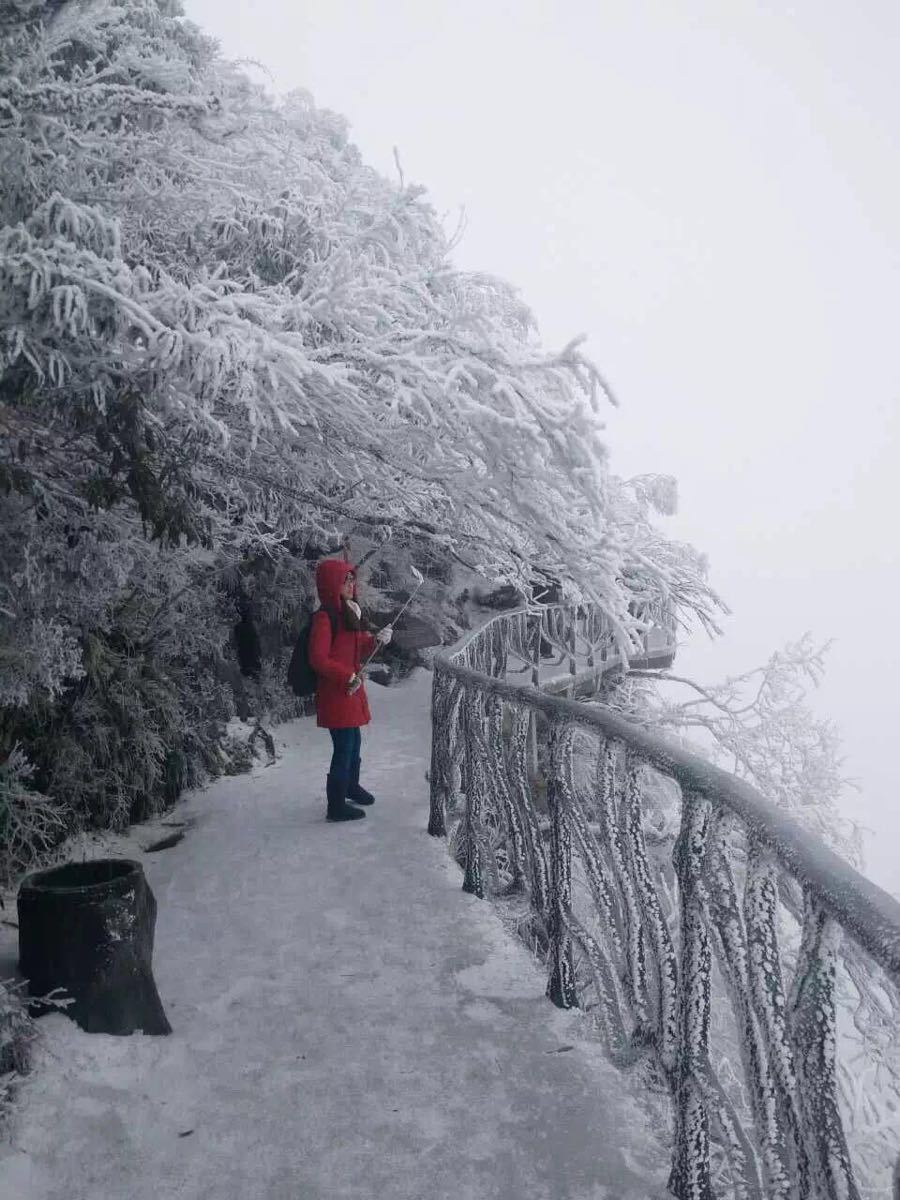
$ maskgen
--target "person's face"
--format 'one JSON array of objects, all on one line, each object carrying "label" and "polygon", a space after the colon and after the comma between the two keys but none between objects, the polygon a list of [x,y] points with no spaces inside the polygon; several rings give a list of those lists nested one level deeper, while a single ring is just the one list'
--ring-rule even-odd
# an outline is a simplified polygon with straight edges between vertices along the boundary
[{"label": "person's face", "polygon": [[353,574],[348,574],[343,583],[341,590],[341,594],[342,598],[349,600],[353,598],[355,578]]}]

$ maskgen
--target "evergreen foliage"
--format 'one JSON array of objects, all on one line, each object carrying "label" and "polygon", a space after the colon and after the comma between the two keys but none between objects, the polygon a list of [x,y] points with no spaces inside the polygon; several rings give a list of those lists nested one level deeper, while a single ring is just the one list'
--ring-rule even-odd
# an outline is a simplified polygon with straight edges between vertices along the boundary
[{"label": "evergreen foliage", "polygon": [[[276,720],[302,711],[284,685],[286,657],[313,589],[307,564],[354,529],[418,546],[420,561],[459,562],[525,594],[539,576],[601,601],[623,646],[637,636],[629,606],[636,592],[713,627],[716,606],[699,554],[661,538],[651,519],[674,502],[667,480],[620,481],[609,473],[599,414],[609,392],[575,341],[555,354],[541,348],[532,316],[513,289],[499,280],[452,267],[453,244],[418,187],[387,182],[362,162],[342,119],[298,92],[277,103],[254,87],[184,15],[177,0],[6,0],[0,9],[0,871],[7,881],[77,828],[122,826],[161,811],[188,785],[235,762],[224,728],[236,708]],[[261,633],[259,667],[235,689],[233,627],[249,615]]]},{"label": "evergreen foliage", "polygon": [[[649,514],[672,505],[666,481],[621,482],[608,473],[599,417],[604,381],[573,343],[555,355],[541,349],[529,311],[504,282],[452,268],[451,243],[418,187],[390,184],[363,164],[341,119],[299,92],[277,103],[249,83],[183,15],[175,0],[73,0],[55,5],[7,4],[0,39],[0,477],[3,570],[0,579],[0,751],[19,746],[35,769],[27,784],[76,824],[121,825],[156,811],[216,764],[222,728],[235,706],[221,673],[235,622],[246,618],[247,590],[281,629],[250,688],[266,710],[295,711],[278,682],[300,603],[312,590],[297,545],[328,546],[349,526],[396,530],[525,590],[537,564],[574,591],[601,597],[622,640],[633,634],[628,605],[636,584],[711,623],[714,606],[699,556],[658,536]],[[22,863],[6,844],[7,868]]]}]

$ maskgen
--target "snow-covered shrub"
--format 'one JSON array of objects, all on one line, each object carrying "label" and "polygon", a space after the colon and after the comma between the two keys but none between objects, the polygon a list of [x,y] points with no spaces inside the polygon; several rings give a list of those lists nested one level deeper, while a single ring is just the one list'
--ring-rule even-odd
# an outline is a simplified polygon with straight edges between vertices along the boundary
[{"label": "snow-covered shrub", "polygon": [[70,813],[64,801],[55,801],[28,785],[34,772],[33,764],[28,761],[20,745],[16,742],[4,763],[0,763],[0,885],[8,886],[20,871],[49,852],[65,836],[70,824]]},{"label": "snow-covered shrub", "polygon": [[26,1006],[20,994],[22,986],[10,981],[0,981],[0,1125],[3,1120],[16,1080],[27,1073],[30,1067],[30,1050],[36,1036],[36,1026],[28,1014]]}]

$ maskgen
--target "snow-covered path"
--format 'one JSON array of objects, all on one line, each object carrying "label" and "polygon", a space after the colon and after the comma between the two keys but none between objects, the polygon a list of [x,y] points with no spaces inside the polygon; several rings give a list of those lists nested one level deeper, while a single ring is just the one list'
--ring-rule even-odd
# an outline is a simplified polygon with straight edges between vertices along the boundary
[{"label": "snow-covered path", "polygon": [[192,794],[175,811],[197,820],[184,842],[143,860],[159,905],[154,966],[157,983],[175,1033],[167,1038],[87,1036],[61,1015],[45,1018],[36,1071],[22,1089],[9,1145],[0,1146],[0,1195],[6,1200],[404,1200],[635,1200],[664,1195],[666,1157],[648,1131],[645,1111],[584,1030],[579,1014],[558,1012],[544,997],[544,976],[525,950],[507,934],[491,907],[462,893],[460,872],[426,826],[430,675],[420,671],[405,685],[388,691],[370,686],[374,722],[364,735],[364,780],[380,799],[364,821],[334,826],[324,820],[324,778],[331,742],[307,720],[279,729],[281,761]]}]

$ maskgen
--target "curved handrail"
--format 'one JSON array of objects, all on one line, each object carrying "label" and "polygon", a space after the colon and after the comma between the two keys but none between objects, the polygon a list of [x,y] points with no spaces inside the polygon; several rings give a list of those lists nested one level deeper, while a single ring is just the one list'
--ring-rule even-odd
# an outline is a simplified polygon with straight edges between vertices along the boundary
[{"label": "curved handrail", "polygon": [[783,867],[812,889],[819,903],[900,983],[900,903],[873,883],[749,784],[659,735],[645,730],[610,710],[531,689],[523,689],[453,663],[441,656],[442,666],[457,679],[470,682],[507,700],[575,723],[598,729],[604,736],[628,744],[646,761],[677,780],[684,788],[725,806],[765,842]]},{"label": "curved handrail", "polygon": [[[439,650],[433,656],[434,661],[452,665],[452,660],[462,654],[495,625],[501,625],[512,618],[523,617],[533,617],[548,613],[570,611],[563,605],[533,605],[529,607],[502,611],[489,618],[475,628],[468,631],[450,647]],[[632,665],[636,662],[662,665],[674,656],[675,645],[674,624],[659,614],[654,614],[660,619],[645,636],[645,644],[642,651],[637,651],[626,660]],[[575,675],[575,685],[586,684],[592,678],[597,679],[603,674],[623,664],[625,660],[619,651],[618,644],[611,639],[608,650],[601,663]],[[568,675],[562,675],[543,682],[539,686],[544,689],[572,685],[573,679],[571,670]],[[646,640],[654,630],[665,634],[668,640],[662,645],[651,649]],[[514,672],[519,673],[539,664],[526,664]],[[548,640],[546,630],[541,635]]]},{"label": "curved handrail", "polygon": [[[857,988],[870,978],[867,956],[886,973],[880,987],[900,987],[900,904],[749,784],[662,736],[604,707],[555,694],[596,680],[624,662],[601,613],[558,606],[499,613],[434,657],[431,834],[445,833],[444,804],[464,807],[454,836],[457,858],[465,867],[464,889],[482,897],[486,884],[529,894],[532,930],[549,959],[548,995],[563,1008],[579,1002],[572,948],[580,945],[598,996],[598,1016],[608,1048],[625,1063],[651,1048],[675,1103],[676,1130],[670,1191],[681,1200],[713,1196],[710,1138],[734,1170],[736,1194],[787,1200],[797,1194],[858,1200],[859,1194],[842,1125],[834,1058],[839,957]],[[677,783],[681,793],[681,832],[672,850],[680,920],[658,891],[660,881],[643,827],[643,763]],[[751,1113],[751,1128],[713,1068],[709,1050],[713,948],[733,1008]],[[599,749],[594,795],[575,782],[575,728],[594,731]],[[783,978],[778,909],[783,904],[802,932],[789,987]],[[569,673],[540,682],[541,645],[546,639],[568,658]],[[573,853],[581,862],[579,905],[589,897],[600,924],[589,927],[576,913],[572,869]],[[656,613],[649,616],[666,636],[656,647],[658,665],[675,653],[671,626]],[[506,681],[511,654],[532,668],[531,687]],[[580,635],[590,666],[579,672],[576,657]],[[800,886],[780,890],[779,870]],[[537,757],[538,728],[545,753]],[[850,937],[841,951],[839,929]]]}]

